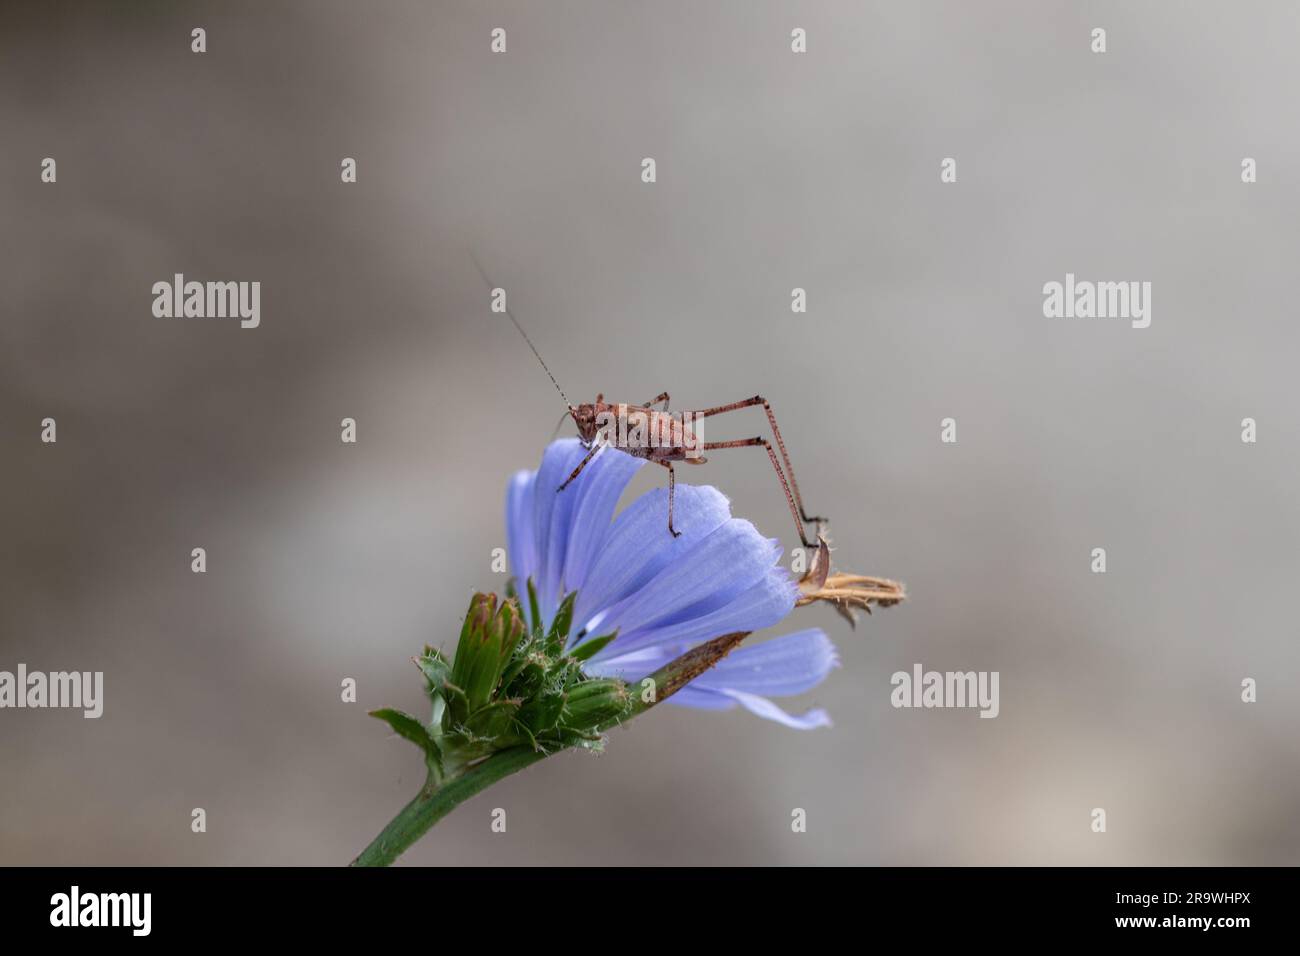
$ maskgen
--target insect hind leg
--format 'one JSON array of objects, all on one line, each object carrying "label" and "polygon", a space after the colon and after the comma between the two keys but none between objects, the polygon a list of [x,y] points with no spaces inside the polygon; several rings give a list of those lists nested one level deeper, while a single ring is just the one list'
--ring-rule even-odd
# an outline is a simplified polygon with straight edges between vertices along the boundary
[{"label": "insect hind leg", "polygon": [[[773,412],[768,401],[760,395],[752,398],[691,413],[700,417],[708,417],[759,405],[763,406],[781,455],[785,470],[789,477],[789,485],[793,492],[793,498],[803,522],[823,524],[830,520],[824,517],[809,515],[804,505],[791,462]],[[726,447],[742,447],[734,444]]]},{"label": "insect hind leg", "polygon": [[703,444],[703,450],[715,450],[746,447],[764,447],[781,483],[801,541],[806,548],[819,548],[819,542],[809,540],[799,513],[801,509],[796,508],[796,501],[789,484],[773,449],[768,441],[761,436],[749,439],[707,443]]}]

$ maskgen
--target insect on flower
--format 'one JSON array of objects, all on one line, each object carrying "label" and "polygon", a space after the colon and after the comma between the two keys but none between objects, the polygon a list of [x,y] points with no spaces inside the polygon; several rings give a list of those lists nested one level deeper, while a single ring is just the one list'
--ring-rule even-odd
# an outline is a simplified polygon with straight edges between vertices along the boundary
[{"label": "insect on flower", "polygon": [[[810,572],[797,582],[780,564],[781,545],[731,513],[727,499],[713,487],[682,487],[681,534],[658,534],[664,489],[649,491],[615,516],[616,505],[644,458],[591,450],[572,438],[551,443],[538,470],[516,472],[506,491],[506,524],[512,577],[505,602],[486,594],[474,595],[453,658],[428,645],[418,660],[432,707],[428,722],[392,707],[370,712],[423,751],[428,776],[422,789],[352,863],[358,866],[388,865],[457,804],[498,780],[564,748],[601,749],[605,731],[663,701],[708,710],[744,709],[797,730],[828,726],[831,718],[820,707],[792,715],[771,698],[798,695],[817,687],[839,662],[835,647],[819,628],[790,633],[752,646],[738,647],[753,631],[780,623],[795,607],[824,600],[846,615],[903,601],[902,586],[884,579],[830,573],[829,549],[821,535]],[[590,462],[582,478],[566,496],[548,490],[582,461]]]},{"label": "insect on flower", "polygon": [[[674,527],[675,481],[674,461],[700,465],[708,461],[700,452],[749,447],[764,447],[780,482],[802,544],[815,551],[823,546],[819,533],[810,538],[804,524],[814,524],[819,531],[828,519],[807,514],[791,462],[770,403],[761,395],[715,407],[673,414],[668,411],[670,396],[666,390],[645,404],[608,403],[600,393],[593,402],[573,406],[509,307],[503,309],[550,378],[577,427],[580,440],[588,452],[556,490],[563,492],[586,468],[601,449],[608,446],[668,469],[668,532],[676,538],[681,533]],[[781,459],[765,437],[703,443],[697,433],[703,419],[760,405],[764,408]],[[474,262],[485,282],[493,287],[477,258]]]},{"label": "insect on flower", "polygon": [[[700,418],[763,404],[786,469],[765,439],[702,443],[695,427],[667,416],[667,392],[646,405],[571,404],[513,315],[506,311],[561,395],[580,437],[551,442],[537,471],[520,471],[510,480],[505,501],[511,578],[504,603],[494,595],[474,595],[453,658],[428,645],[417,660],[430,698],[431,718],[427,721],[390,707],[370,712],[423,751],[428,777],[420,792],[352,862],[358,866],[388,865],[453,807],[494,782],[562,749],[603,747],[605,731],[662,702],[709,710],[742,709],[797,730],[828,726],[831,718],[821,707],[791,714],[772,699],[798,695],[816,688],[840,662],[835,647],[821,629],[806,629],[740,648],[752,632],[778,624],[797,607],[826,601],[852,622],[856,611],[903,601],[902,586],[886,579],[831,573],[830,550],[818,519],[806,515],[775,418],[762,397],[689,414]],[[780,542],[763,537],[750,522],[732,516],[727,498],[711,487],[683,486],[678,528],[674,526],[675,461],[699,462],[701,450],[764,445],[784,488],[802,542],[812,549],[811,565],[798,581],[780,563]],[[648,460],[668,469],[668,537],[660,531],[664,489],[653,489],[615,516],[618,503],[632,477]],[[808,539],[803,521],[818,523],[815,544]]]}]

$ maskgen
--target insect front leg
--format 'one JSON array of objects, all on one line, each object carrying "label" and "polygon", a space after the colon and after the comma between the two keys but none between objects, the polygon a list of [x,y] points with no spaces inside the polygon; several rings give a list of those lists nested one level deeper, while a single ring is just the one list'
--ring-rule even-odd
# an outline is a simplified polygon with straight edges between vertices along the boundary
[{"label": "insect front leg", "polygon": [[670,397],[668,392],[665,391],[649,402],[645,403],[644,407],[649,408],[661,402],[664,404],[663,411],[667,412],[668,410]]},{"label": "insect front leg", "polygon": [[673,523],[675,488],[675,472],[672,463],[667,461],[656,461],[656,463],[661,465],[667,469],[669,474],[668,497],[668,529],[673,537],[680,537],[681,532],[675,530]]},{"label": "insect front leg", "polygon": [[570,483],[574,481],[604,445],[600,442],[595,442],[589,452],[571,474],[557,489],[557,493],[562,492]]}]

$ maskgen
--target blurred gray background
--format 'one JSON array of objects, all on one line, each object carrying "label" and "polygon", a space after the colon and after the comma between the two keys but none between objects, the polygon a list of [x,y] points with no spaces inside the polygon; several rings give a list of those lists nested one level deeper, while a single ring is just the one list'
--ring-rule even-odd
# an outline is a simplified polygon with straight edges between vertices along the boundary
[{"label": "blurred gray background", "polygon": [[[905,580],[911,600],[850,630],[826,608],[800,610],[784,627],[825,626],[844,663],[806,702],[830,708],[836,727],[802,734],[748,715],[662,708],[613,735],[607,755],[553,757],[458,810],[404,858],[404,863],[1277,864],[1300,862],[1300,665],[1294,609],[1300,525],[1295,293],[1300,15],[1293,3],[385,3],[6,4],[0,14],[0,284],[0,543],[0,668],[104,670],[107,711],[97,722],[68,711],[0,711],[0,864],[345,864],[420,785],[420,758],[364,711],[423,705],[411,657],[425,641],[450,646],[471,590],[503,587],[488,561],[504,540],[502,498],[511,471],[536,465],[561,405],[524,345],[488,301],[468,251],[482,259],[571,396],[643,400],[667,388],[680,409],[764,394],[774,402],[811,508],[831,514],[840,567]],[[938,670],[1000,670],[1002,715],[892,709],[888,676],[917,662]],[[1152,281],[1153,323],[1044,319],[1041,287],[1070,271],[1085,279]],[[262,324],[153,318],[150,285],[172,277],[262,281]],[[688,476],[720,487],[765,532],[796,544],[778,485],[760,452],[733,451]],[[714,423],[710,439],[758,434],[759,411]],[[792,287],[808,289],[808,315],[790,314]],[[342,157],[358,159],[359,183],[340,184]],[[958,444],[939,443],[940,419],[958,420]],[[1109,573],[1089,572],[1091,548],[1108,549]],[[339,442],[342,417],[358,419],[359,443]],[[494,26],[508,29],[508,54],[488,52]],[[1258,159],[1259,183],[1240,183],[1243,156]],[[58,444],[39,442],[43,417],[58,419]],[[1239,701],[1242,678],[1259,680],[1258,704]],[[58,159],[58,184],[39,182],[44,156]],[[1239,441],[1245,416],[1259,420],[1259,444]],[[809,53],[790,54],[793,27],[808,30]],[[1109,53],[1089,52],[1094,26],[1107,28]],[[639,182],[643,156],[657,158],[658,183]],[[208,833],[190,833],[191,808],[207,809]],[[340,702],[342,678],[358,680],[359,703]],[[1108,833],[1090,832],[1091,808],[1108,810]],[[938,182],[946,156],[958,159],[958,183]],[[208,53],[189,52],[194,26],[207,29]],[[808,833],[791,833],[791,808],[808,811]],[[195,546],[208,549],[208,573],[190,573]],[[508,833],[488,829],[496,806],[508,809]],[[644,470],[633,494],[663,480]]]}]

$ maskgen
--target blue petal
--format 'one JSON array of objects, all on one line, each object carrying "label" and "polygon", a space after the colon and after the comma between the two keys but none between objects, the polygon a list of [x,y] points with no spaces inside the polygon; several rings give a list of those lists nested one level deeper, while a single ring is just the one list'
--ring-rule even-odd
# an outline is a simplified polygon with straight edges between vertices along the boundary
[{"label": "blue petal", "polygon": [[696,709],[715,710],[726,710],[734,708],[737,703],[758,716],[775,721],[793,729],[806,730],[832,726],[830,716],[823,708],[813,708],[797,716],[790,714],[768,699],[760,696],[733,691],[719,692],[698,689],[689,686],[680,690],[668,699],[667,703]]},{"label": "blue petal", "polygon": [[785,618],[793,608],[797,595],[797,586],[783,568],[772,568],[755,584],[722,607],[699,616],[620,634],[618,638],[596,655],[595,659],[616,657],[644,647],[665,646],[676,656],[693,646],[720,635],[740,631],[756,631],[775,625]]},{"label": "blue petal", "polygon": [[715,690],[732,690],[767,696],[787,696],[806,692],[820,684],[839,663],[837,649],[821,629],[808,629],[756,644],[738,648],[693,682],[692,686]]},{"label": "blue petal", "polygon": [[544,621],[551,621],[559,602],[560,579],[563,569],[564,554],[568,541],[569,520],[577,496],[569,493],[574,485],[561,494],[556,491],[588,453],[577,438],[554,441],[546,449],[534,483],[533,504],[538,563],[533,575],[538,595],[539,610]]},{"label": "blue petal", "polygon": [[[765,696],[786,696],[805,692],[820,684],[839,663],[837,652],[827,636],[820,629],[810,629],[738,649],[668,699],[669,703],[702,709],[725,710],[739,704],[757,715],[796,729],[808,729],[832,725],[829,716],[823,709],[815,708],[797,716],[789,714]],[[603,676],[617,676],[635,682],[673,659],[681,652],[676,648],[656,646],[607,660],[593,659],[588,669]]]},{"label": "blue petal", "polygon": [[750,522],[734,519],[724,523],[678,559],[671,562],[645,586],[611,609],[602,627],[616,626],[626,633],[685,618],[678,615],[697,606],[706,614],[710,609],[710,603],[733,598],[745,592],[766,577],[779,556],[779,548],[761,536]]},{"label": "blue petal", "polygon": [[[689,687],[714,691],[731,689],[758,694],[784,696],[803,693],[819,685],[839,663],[837,649],[822,630],[816,628],[795,632],[760,643],[739,647],[690,683]],[[616,676],[630,682],[637,681],[684,653],[690,646],[658,644],[613,655],[602,652],[594,656],[587,669],[603,676]]]},{"label": "blue petal", "polygon": [[666,702],[697,709],[723,711],[734,709],[737,702],[728,696],[711,691],[696,690],[693,686],[689,685],[675,692]]},{"label": "blue petal", "polygon": [[[791,728],[804,730],[832,726],[832,722],[827,712],[821,708],[813,708],[798,716],[790,714],[767,698],[739,691],[727,690],[720,693],[735,700],[755,715],[775,721]],[[668,701],[675,699],[676,695]]]},{"label": "blue petal", "polygon": [[574,619],[593,631],[607,620],[607,611],[643,588],[673,562],[679,560],[698,543],[730,518],[730,509],[726,498],[713,487],[682,486],[676,488],[674,522],[681,536],[674,539],[667,531],[667,491],[662,488],[644,494],[623,511],[616,519],[590,569],[585,586],[579,590]]},{"label": "blue petal", "polygon": [[537,590],[543,622],[549,621],[565,592],[581,591],[593,559],[611,532],[611,518],[626,485],[645,462],[611,448],[600,450],[562,494],[558,489],[590,451],[576,439],[565,439],[550,444],[545,453],[541,467],[537,473],[520,472],[511,483],[507,498],[507,533],[518,594],[526,596],[526,580],[531,575]]},{"label": "blue petal", "polygon": [[645,462],[621,451],[609,449],[601,452],[587,465],[582,474],[563,494],[575,494],[559,594],[584,590],[589,569],[609,534],[614,511],[628,483]]},{"label": "blue petal", "polygon": [[514,579],[515,588],[524,608],[528,606],[526,582],[528,577],[536,575],[537,561],[535,526],[533,511],[533,492],[535,485],[535,472],[521,471],[514,475],[507,489],[506,520],[508,560]]},{"label": "blue petal", "polygon": [[532,515],[537,560],[532,572],[539,599],[539,608],[544,621],[550,621],[564,593],[581,588],[593,556],[609,533],[612,514],[627,483],[644,462],[611,448],[600,449],[575,480],[562,492],[557,491],[591,451],[575,439],[565,439],[553,443],[546,449],[540,469],[533,478]]}]

